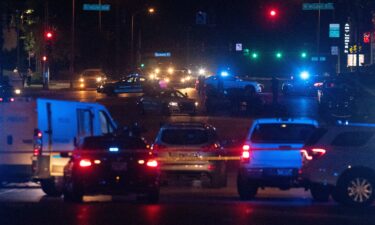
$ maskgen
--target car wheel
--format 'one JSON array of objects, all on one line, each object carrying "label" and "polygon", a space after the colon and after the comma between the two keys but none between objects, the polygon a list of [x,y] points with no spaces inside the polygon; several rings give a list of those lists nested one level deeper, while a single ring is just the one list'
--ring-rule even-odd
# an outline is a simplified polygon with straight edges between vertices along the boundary
[{"label": "car wheel", "polygon": [[370,175],[363,172],[359,173],[360,172],[354,172],[348,174],[344,177],[340,181],[337,187],[337,196],[339,199],[339,203],[341,203],[352,206],[368,206],[373,202],[374,198],[375,185],[374,181],[374,177]]},{"label": "car wheel", "polygon": [[83,192],[78,186],[78,185],[73,182],[64,182],[64,188],[63,195],[64,201],[71,202],[76,202],[78,203],[83,201],[83,197],[84,193]]},{"label": "car wheel", "polygon": [[48,179],[42,180],[40,181],[41,185],[41,187],[43,191],[47,196],[60,197],[62,194],[62,189],[55,180],[55,178],[51,178],[53,179]]},{"label": "car wheel", "polygon": [[254,184],[253,185],[250,181],[246,180],[239,175],[238,174],[237,181],[237,189],[239,196],[241,200],[249,200],[253,199],[256,195],[257,194],[258,186]]},{"label": "car wheel", "polygon": [[330,192],[330,188],[326,186],[318,184],[313,184],[310,188],[310,192],[312,196],[314,201],[321,202],[327,202],[329,200]]},{"label": "car wheel", "polygon": [[210,184],[212,188],[217,188],[226,187],[227,183],[227,179],[226,164],[223,162],[217,164],[218,168],[211,176]]},{"label": "car wheel", "polygon": [[255,88],[252,86],[246,86],[244,89],[246,97],[247,96],[254,96],[255,94]]}]

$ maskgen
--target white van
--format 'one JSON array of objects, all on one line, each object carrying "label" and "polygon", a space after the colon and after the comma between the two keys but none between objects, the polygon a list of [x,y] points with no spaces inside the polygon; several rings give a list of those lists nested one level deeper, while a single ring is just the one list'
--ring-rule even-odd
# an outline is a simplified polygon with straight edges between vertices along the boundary
[{"label": "white van", "polygon": [[63,169],[69,158],[61,157],[61,153],[68,153],[74,150],[76,143],[83,137],[95,135],[103,135],[111,133],[116,129],[116,125],[105,107],[99,104],[57,100],[43,99],[34,100],[25,98],[20,98],[13,102],[6,103],[0,105],[0,181],[20,181],[32,179],[36,181],[40,181],[43,191],[48,195],[60,195],[62,190],[62,183]]}]

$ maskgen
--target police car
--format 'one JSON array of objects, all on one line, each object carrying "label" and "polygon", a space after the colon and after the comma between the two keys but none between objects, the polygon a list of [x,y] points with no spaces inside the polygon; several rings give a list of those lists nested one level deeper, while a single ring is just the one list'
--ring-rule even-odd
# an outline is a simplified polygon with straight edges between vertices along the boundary
[{"label": "police car", "polygon": [[277,187],[281,189],[288,189],[292,187],[299,187],[298,177],[299,171],[302,165],[302,158],[300,150],[305,142],[318,126],[318,122],[311,119],[290,119],[268,118],[255,120],[250,130],[242,149],[242,155],[237,180],[237,188],[239,196],[243,200],[247,200],[252,199],[256,195],[258,188],[271,187]]}]

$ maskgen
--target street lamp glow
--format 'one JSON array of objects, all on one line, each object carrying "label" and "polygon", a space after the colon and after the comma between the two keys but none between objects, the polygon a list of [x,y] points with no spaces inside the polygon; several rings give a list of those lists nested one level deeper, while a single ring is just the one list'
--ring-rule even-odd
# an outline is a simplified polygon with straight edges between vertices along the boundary
[{"label": "street lamp glow", "polygon": [[169,67],[167,71],[169,74],[173,74],[174,72],[174,68],[170,67]]},{"label": "street lamp glow", "polygon": [[201,75],[205,75],[206,72],[204,68],[200,68],[198,71],[198,74]]},{"label": "street lamp glow", "polygon": [[151,14],[155,13],[155,8],[150,7],[149,9],[148,7],[148,12]]},{"label": "street lamp glow", "polygon": [[160,69],[158,68],[157,68],[153,71],[157,74],[161,73],[160,72]]}]

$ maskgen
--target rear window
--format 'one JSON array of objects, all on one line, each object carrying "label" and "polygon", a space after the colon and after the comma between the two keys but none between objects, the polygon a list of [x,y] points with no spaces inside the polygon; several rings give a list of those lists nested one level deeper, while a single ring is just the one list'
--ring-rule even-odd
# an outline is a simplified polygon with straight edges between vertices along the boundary
[{"label": "rear window", "polygon": [[83,142],[79,147],[80,150],[108,150],[111,148],[116,148],[119,150],[146,149],[146,145],[147,145],[143,140],[139,139],[108,139],[96,138],[88,137],[90,138],[85,138]]},{"label": "rear window", "polygon": [[167,129],[162,132],[161,138],[162,142],[169,144],[178,145],[196,145],[203,144],[209,141],[209,136],[207,131],[206,130],[198,129]]},{"label": "rear window", "polygon": [[316,144],[320,139],[321,138],[326,134],[328,130],[325,128],[319,128],[315,130],[307,140],[305,144],[307,146],[311,146]]},{"label": "rear window", "polygon": [[338,134],[332,142],[333,147],[334,146],[345,147],[357,147],[365,145],[371,138],[373,136],[373,132],[356,131],[358,132],[352,131],[354,132],[345,132]]},{"label": "rear window", "polygon": [[258,124],[255,128],[252,134],[251,138],[251,142],[256,143],[304,143],[310,136],[316,128],[312,125],[304,124]]}]

